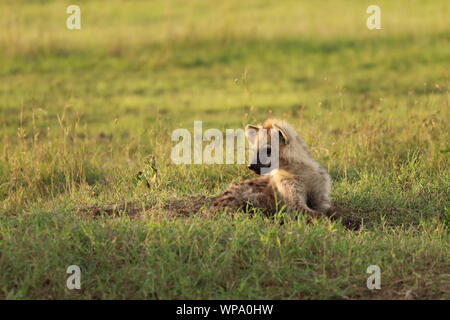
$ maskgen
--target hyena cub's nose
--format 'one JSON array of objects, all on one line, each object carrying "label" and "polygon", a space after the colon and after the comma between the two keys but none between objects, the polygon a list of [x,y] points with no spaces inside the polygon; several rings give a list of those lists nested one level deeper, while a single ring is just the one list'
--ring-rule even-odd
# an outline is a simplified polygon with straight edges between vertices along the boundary
[{"label": "hyena cub's nose", "polygon": [[260,166],[257,164],[251,163],[253,164],[248,165],[248,168],[258,174],[260,174],[261,170]]}]

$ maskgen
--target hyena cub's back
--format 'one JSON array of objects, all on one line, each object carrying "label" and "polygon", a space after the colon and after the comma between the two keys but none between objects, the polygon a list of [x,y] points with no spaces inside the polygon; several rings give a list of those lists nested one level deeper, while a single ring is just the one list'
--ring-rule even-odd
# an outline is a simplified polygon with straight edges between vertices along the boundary
[{"label": "hyena cub's back", "polygon": [[230,184],[228,188],[220,195],[213,198],[212,205],[213,211],[224,210],[230,211],[245,210],[252,208],[258,208],[268,212],[266,213],[271,213],[275,211],[274,204],[275,204],[274,191],[270,183],[270,177],[266,176],[262,176],[245,180],[235,183]]}]

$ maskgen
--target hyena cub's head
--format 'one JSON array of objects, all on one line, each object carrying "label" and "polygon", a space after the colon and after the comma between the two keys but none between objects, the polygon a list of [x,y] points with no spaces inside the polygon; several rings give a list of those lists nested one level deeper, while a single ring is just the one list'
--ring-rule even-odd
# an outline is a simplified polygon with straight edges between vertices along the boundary
[{"label": "hyena cub's head", "polygon": [[246,135],[253,153],[253,158],[248,168],[258,174],[271,174],[276,169],[283,169],[288,170],[290,165],[300,160],[301,154],[305,152],[301,147],[301,141],[294,129],[289,124],[284,121],[275,119],[269,119],[264,122],[262,126],[247,125],[245,129]]}]

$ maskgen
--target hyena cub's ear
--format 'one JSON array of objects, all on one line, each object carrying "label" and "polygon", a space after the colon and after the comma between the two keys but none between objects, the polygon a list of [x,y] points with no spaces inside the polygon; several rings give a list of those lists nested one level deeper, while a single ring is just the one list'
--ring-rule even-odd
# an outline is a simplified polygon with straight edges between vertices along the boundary
[{"label": "hyena cub's ear", "polygon": [[273,124],[274,129],[278,130],[280,135],[280,142],[285,144],[289,144],[290,140],[290,139],[285,129],[276,124]]},{"label": "hyena cub's ear", "polygon": [[253,125],[247,125],[245,128],[245,132],[247,139],[251,145],[255,145],[257,142],[257,137],[260,127]]}]

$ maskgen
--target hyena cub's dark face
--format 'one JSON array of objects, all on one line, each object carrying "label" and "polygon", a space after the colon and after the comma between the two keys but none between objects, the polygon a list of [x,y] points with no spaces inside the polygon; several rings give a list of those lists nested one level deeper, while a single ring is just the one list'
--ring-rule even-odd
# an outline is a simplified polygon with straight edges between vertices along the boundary
[{"label": "hyena cub's dark face", "polygon": [[272,126],[266,128],[262,126],[247,125],[245,129],[247,139],[253,154],[253,158],[248,166],[248,168],[258,174],[269,174],[274,170],[279,168],[281,151],[285,147],[287,140],[281,128]]}]

